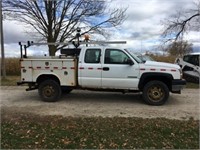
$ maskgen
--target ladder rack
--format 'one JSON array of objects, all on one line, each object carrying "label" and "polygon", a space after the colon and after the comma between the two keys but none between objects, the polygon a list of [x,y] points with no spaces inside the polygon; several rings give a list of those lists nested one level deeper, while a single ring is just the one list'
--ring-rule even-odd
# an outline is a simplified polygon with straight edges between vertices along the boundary
[{"label": "ladder rack", "polygon": [[[90,44],[126,44],[126,41],[80,41],[64,42],[57,42],[53,43],[55,42],[43,43],[35,43],[32,41],[27,41],[27,45],[23,45],[20,41],[19,44],[20,46],[21,58],[27,58],[27,48],[31,46],[32,46],[36,45],[34,46],[49,45],[66,45],[66,46],[70,45],[74,45],[75,48],[77,48],[81,45],[85,44],[87,46]],[[23,47],[24,49],[24,56],[23,53]]]},{"label": "ladder rack", "polygon": [[77,49],[77,46],[79,46],[83,44],[126,44],[126,41],[81,41],[77,42],[79,41],[65,42],[58,42],[52,43],[54,42],[44,43],[35,43],[32,41],[30,42],[29,40],[27,43],[28,46],[37,45],[35,46],[46,45],[71,45],[71,44],[75,46]]},{"label": "ladder rack", "polygon": [[[27,58],[27,48],[34,45],[38,46],[43,45],[64,45],[62,46],[72,45],[76,48],[78,48],[80,45],[85,44],[86,44],[87,47],[90,44],[126,44],[126,41],[93,41],[89,40],[88,36],[84,41],[82,41],[80,40],[81,34],[80,35],[81,30],[78,26],[77,31],[77,33],[75,37],[70,41],[68,42],[57,42],[53,43],[55,42],[45,43],[35,43],[32,41],[27,41],[27,45],[23,45],[22,42],[19,42],[21,54],[21,58]],[[23,49],[24,47],[25,55],[23,55],[23,54]],[[76,41],[72,41],[72,40],[76,39],[77,39]]]}]

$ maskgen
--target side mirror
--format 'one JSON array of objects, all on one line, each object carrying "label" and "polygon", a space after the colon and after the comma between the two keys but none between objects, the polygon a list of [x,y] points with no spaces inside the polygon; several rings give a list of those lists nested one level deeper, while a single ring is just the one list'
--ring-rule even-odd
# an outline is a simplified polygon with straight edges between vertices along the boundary
[{"label": "side mirror", "polygon": [[131,65],[131,67],[134,63],[129,57],[127,60],[127,64]]}]

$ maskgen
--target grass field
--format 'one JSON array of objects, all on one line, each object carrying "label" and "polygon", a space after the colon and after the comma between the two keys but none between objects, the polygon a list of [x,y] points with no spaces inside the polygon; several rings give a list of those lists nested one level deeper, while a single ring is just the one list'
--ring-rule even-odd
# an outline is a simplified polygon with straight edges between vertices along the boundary
[{"label": "grass field", "polygon": [[165,62],[170,63],[174,63],[176,58],[175,56],[160,56],[150,55],[153,59],[159,62]]},{"label": "grass field", "polygon": [[18,81],[20,81],[20,76],[7,76],[6,78],[2,78],[1,76],[1,83],[0,81],[1,85],[2,86],[16,86]]},{"label": "grass field", "polygon": [[17,58],[6,58],[5,60],[6,74],[10,76],[19,76],[20,74],[20,61],[19,60],[21,59]]},{"label": "grass field", "polygon": [[155,149],[160,149],[164,148],[173,149],[199,149],[199,122],[192,119],[186,121],[172,120],[161,118],[153,119],[131,118],[120,118],[122,117],[106,118],[97,117],[91,118],[74,118],[70,117],[66,118],[59,116],[38,116],[31,114],[16,114],[9,115],[8,113],[2,114],[1,129],[1,148],[4,149],[59,149],[120,149],[144,149],[148,148]]}]

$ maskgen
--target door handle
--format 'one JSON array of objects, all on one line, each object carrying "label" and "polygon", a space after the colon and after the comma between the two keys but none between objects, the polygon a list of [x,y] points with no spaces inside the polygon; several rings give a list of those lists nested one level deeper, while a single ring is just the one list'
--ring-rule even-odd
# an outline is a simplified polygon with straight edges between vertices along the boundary
[{"label": "door handle", "polygon": [[109,71],[109,67],[103,67],[103,71]]}]

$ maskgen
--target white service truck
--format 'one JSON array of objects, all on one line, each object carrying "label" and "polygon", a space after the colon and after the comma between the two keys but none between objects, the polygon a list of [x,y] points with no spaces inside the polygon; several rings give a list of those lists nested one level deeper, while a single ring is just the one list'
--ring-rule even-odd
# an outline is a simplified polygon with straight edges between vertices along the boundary
[{"label": "white service truck", "polygon": [[[154,105],[162,105],[168,100],[169,92],[180,94],[182,89],[186,83],[184,79],[182,79],[182,72],[180,66],[173,64],[150,61],[142,62],[137,56],[125,49],[101,46],[91,47],[83,47],[79,48],[77,47],[72,49],[70,48],[61,50],[61,56],[35,58],[26,56],[26,48],[25,51],[25,55],[21,55],[21,81],[17,83],[19,85],[27,83],[29,87],[27,90],[38,89],[39,95],[44,102],[56,102],[60,97],[62,92],[68,93],[75,89],[97,90],[102,91],[112,91],[125,93],[128,92],[142,92],[143,99],[147,104]],[[22,51],[22,44],[21,46],[21,53]],[[31,45],[29,41],[29,46]]]}]

